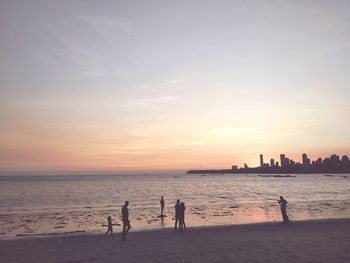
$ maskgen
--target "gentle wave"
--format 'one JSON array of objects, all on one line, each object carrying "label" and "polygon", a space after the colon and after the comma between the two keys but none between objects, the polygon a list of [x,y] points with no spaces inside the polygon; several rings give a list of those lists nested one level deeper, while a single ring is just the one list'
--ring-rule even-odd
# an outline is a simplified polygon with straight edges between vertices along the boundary
[{"label": "gentle wave", "polygon": [[[191,226],[197,226],[272,221],[281,220],[277,200],[281,194],[288,200],[288,209],[291,220],[350,217],[350,184],[349,175],[297,175],[285,178],[265,177],[257,175],[242,175],[236,176],[230,175],[212,176],[160,174],[152,175],[85,176],[43,177],[39,176],[31,177],[0,177],[0,238],[9,238],[81,232],[105,232],[107,215],[112,217],[116,232],[120,231],[120,210],[125,200],[130,200],[130,217],[134,230],[139,230],[169,227],[173,227],[174,209],[174,203],[178,197],[186,203],[186,225]],[[159,199],[163,194],[166,204],[165,210],[166,218],[162,219],[158,217],[160,212]]]}]

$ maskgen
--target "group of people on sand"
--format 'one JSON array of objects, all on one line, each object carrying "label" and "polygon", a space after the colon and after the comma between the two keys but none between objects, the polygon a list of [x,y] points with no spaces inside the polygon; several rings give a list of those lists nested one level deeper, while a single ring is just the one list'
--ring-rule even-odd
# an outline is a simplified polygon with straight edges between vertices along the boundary
[{"label": "group of people on sand", "polygon": [[[182,231],[186,229],[185,218],[185,204],[178,199],[177,200],[175,206],[175,231],[179,230]],[[131,227],[131,226],[129,218],[129,210],[128,212],[129,201],[125,201],[125,203],[121,210],[123,227],[122,234],[122,240],[126,240],[126,234],[130,231]],[[107,220],[108,222],[106,235],[110,232],[112,236],[113,234],[113,225],[111,216],[108,216]],[[161,210],[161,214],[160,216],[163,221],[163,217],[165,217],[164,212],[165,203],[164,198],[162,195],[160,201]]]},{"label": "group of people on sand", "polygon": [[[177,200],[175,206],[175,231],[179,230],[180,231],[186,230],[185,217],[185,204],[178,199]],[[126,240],[126,235],[131,228],[129,217],[129,213],[128,209],[129,201],[125,201],[125,203],[121,210],[123,227],[122,234],[122,240]],[[287,214],[287,204],[289,203],[281,195],[278,201],[280,208],[284,224],[291,223]],[[113,236],[113,225],[111,216],[108,216],[107,221],[108,219],[108,228],[106,234],[111,233]],[[165,201],[162,195],[160,201],[161,212],[160,216],[163,221],[163,217],[165,217],[164,213]]]},{"label": "group of people on sand", "polygon": [[[129,231],[131,228],[128,209],[129,201],[125,201],[125,203],[121,210],[122,216],[123,227],[122,236],[122,240],[126,240],[126,235]],[[110,232],[112,236],[113,234],[113,225],[111,216],[108,216],[107,220],[108,222],[108,228],[106,233],[104,234],[106,235]]]}]

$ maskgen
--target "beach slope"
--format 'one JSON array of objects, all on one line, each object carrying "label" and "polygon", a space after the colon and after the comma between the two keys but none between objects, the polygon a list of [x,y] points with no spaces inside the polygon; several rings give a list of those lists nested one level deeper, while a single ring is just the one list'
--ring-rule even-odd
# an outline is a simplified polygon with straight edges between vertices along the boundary
[{"label": "beach slope", "polygon": [[82,262],[160,262],[164,263],[181,262],[279,262],[350,262],[350,219],[338,219],[336,220],[329,220],[294,222],[290,225],[284,225],[280,223],[267,223],[190,229],[186,232],[176,233],[169,229],[156,231],[129,233],[127,241],[120,241],[120,232],[114,236],[105,238],[101,235],[75,236],[5,240],[0,241],[0,262],[47,262],[77,263]]}]

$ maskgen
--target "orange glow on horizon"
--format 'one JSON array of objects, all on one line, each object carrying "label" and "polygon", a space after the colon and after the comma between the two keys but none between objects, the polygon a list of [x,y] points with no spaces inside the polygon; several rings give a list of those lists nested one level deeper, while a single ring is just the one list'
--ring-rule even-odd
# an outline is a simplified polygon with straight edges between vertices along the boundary
[{"label": "orange glow on horizon", "polygon": [[180,4],[160,1],[149,9],[146,3],[111,1],[102,6],[96,1],[77,3],[55,1],[48,5],[39,2],[30,4],[12,0],[10,4],[0,2],[1,17],[0,78],[0,174],[15,173],[60,173],[99,171],[107,172],[128,171],[207,169],[229,168],[233,165],[254,167],[259,165],[259,154],[264,153],[266,163],[272,158],[279,162],[279,154],[283,153],[296,161],[300,161],[302,153],[307,153],[312,160],[332,154],[349,155],[350,149],[350,91],[349,68],[350,18],[344,3],[321,1],[317,3],[287,1],[277,5],[267,1],[261,4],[233,1]]}]

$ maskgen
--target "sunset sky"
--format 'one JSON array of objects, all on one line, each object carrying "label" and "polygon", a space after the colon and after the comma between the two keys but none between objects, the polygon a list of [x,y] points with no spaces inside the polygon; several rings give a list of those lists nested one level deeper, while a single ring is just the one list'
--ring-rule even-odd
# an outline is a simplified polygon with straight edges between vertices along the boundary
[{"label": "sunset sky", "polygon": [[158,1],[0,1],[0,174],[30,174],[55,173],[179,170],[202,168],[230,168],[232,164],[258,166],[260,153],[264,153],[266,161],[283,153],[299,162],[304,151],[312,158],[325,157],[332,153],[350,154],[350,1]]}]

